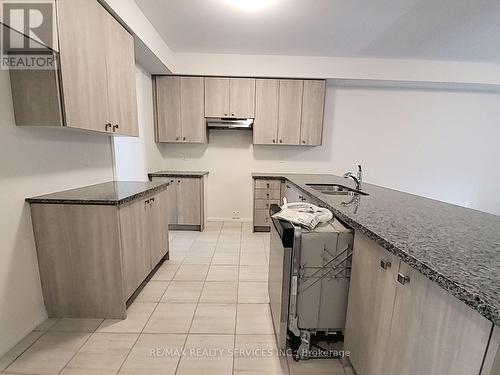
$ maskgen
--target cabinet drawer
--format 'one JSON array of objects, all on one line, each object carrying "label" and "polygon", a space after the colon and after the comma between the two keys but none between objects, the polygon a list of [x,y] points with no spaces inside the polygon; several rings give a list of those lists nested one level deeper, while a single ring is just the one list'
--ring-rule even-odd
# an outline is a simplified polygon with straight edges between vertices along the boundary
[{"label": "cabinet drawer", "polygon": [[280,200],[280,190],[263,190],[265,189],[260,190],[256,189],[255,192],[255,199],[258,200],[264,199],[265,200]]},{"label": "cabinet drawer", "polygon": [[269,226],[270,224],[270,218],[268,210],[264,209],[257,209],[255,210],[254,219],[254,226]]},{"label": "cabinet drawer", "polygon": [[255,209],[258,210],[262,209],[265,210],[269,210],[270,205],[273,204],[280,204],[280,201],[278,200],[256,200],[255,203]]},{"label": "cabinet drawer", "polygon": [[281,185],[281,181],[279,180],[261,180],[257,179],[256,181],[255,179],[255,188],[258,189],[280,190]]}]

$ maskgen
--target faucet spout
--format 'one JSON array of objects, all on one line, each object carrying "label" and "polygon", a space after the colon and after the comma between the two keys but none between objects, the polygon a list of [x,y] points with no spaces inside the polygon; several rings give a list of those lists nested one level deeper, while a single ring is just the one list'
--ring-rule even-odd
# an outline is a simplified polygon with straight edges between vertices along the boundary
[{"label": "faucet spout", "polygon": [[346,178],[352,178],[354,181],[356,185],[356,190],[362,190],[362,169],[361,165],[358,165],[358,169],[357,176],[356,176],[351,172],[349,172],[345,173],[343,177]]}]

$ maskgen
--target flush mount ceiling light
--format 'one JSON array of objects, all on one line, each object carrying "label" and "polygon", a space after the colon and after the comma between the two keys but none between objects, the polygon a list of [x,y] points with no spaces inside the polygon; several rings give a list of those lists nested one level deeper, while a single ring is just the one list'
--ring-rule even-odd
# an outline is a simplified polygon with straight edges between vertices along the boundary
[{"label": "flush mount ceiling light", "polygon": [[276,0],[227,0],[230,4],[242,10],[249,12],[254,12],[262,10],[271,6],[274,2],[275,4]]}]

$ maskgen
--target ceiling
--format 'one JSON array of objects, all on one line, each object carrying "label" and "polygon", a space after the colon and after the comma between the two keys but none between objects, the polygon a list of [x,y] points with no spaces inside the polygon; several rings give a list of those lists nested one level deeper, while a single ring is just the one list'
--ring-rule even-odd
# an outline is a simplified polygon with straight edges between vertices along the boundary
[{"label": "ceiling", "polygon": [[[308,56],[422,59],[500,63],[500,0],[135,0],[142,10],[174,52],[248,54]],[[234,4],[250,2],[269,3],[263,9],[251,11],[241,9]]]}]

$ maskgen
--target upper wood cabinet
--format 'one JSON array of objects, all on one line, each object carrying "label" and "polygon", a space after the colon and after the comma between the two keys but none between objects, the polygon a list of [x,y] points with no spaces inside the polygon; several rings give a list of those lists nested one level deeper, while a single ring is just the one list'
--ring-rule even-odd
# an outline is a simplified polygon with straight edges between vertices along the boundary
[{"label": "upper wood cabinet", "polygon": [[247,118],[253,118],[255,115],[255,79],[251,78],[233,78],[205,77],[205,117],[224,117]]},{"label": "upper wood cabinet", "polygon": [[224,77],[156,76],[155,81],[155,104],[156,138],[157,142],[183,142],[202,143],[207,142],[206,129],[206,118],[254,118],[253,133],[253,144],[270,145],[293,145],[316,146],[322,144],[324,109],[326,84],[324,80],[232,78]]},{"label": "upper wood cabinet", "polygon": [[115,133],[124,135],[139,136],[138,128],[137,99],[136,93],[134,43],[133,37],[117,22],[111,14],[104,12],[107,42],[106,47],[107,51],[106,56],[107,86],[109,113],[109,120],[113,127]]},{"label": "upper wood cabinet", "polygon": [[460,375],[479,374],[487,349],[492,323],[461,301],[364,235],[357,230],[355,237],[345,337],[345,350],[351,351],[350,360],[358,375],[429,375],[456,374]]},{"label": "upper wood cabinet", "polygon": [[54,57],[58,60],[58,68],[51,71],[12,71],[10,75],[16,124],[20,126],[58,126],[104,133],[137,136],[138,132],[135,80],[134,42],[132,37],[103,7],[97,0],[58,0],[56,4],[57,8],[57,33],[59,44],[59,53],[54,53]]},{"label": "upper wood cabinet", "polygon": [[207,141],[204,111],[204,81],[202,77],[159,76],[155,78],[154,90],[155,104],[156,140],[159,142],[169,142],[204,143]]},{"label": "upper wood cabinet", "polygon": [[286,145],[296,145],[300,144],[300,136],[302,103],[303,85],[303,80],[280,80],[279,101],[278,132],[278,143]]},{"label": "upper wood cabinet", "polygon": [[321,145],[322,143],[324,112],[326,82],[323,80],[305,80],[303,86],[302,113],[300,139],[300,144],[311,146]]},{"label": "upper wood cabinet", "polygon": [[111,128],[105,125],[111,123],[109,117],[106,57],[107,44],[103,37],[108,29],[104,9],[97,1],[79,0],[58,0],[57,5],[57,15],[60,52],[60,65],[61,83],[63,92],[65,119],[67,127],[98,131],[107,131]]},{"label": "upper wood cabinet", "polygon": [[256,79],[256,102],[253,144],[262,144],[299,145],[312,146],[321,145],[322,141],[325,93],[325,80],[292,80]]},{"label": "upper wood cabinet", "polygon": [[255,117],[253,131],[253,144],[276,144],[278,124],[279,93],[280,81],[276,79],[256,79],[256,100]]}]

